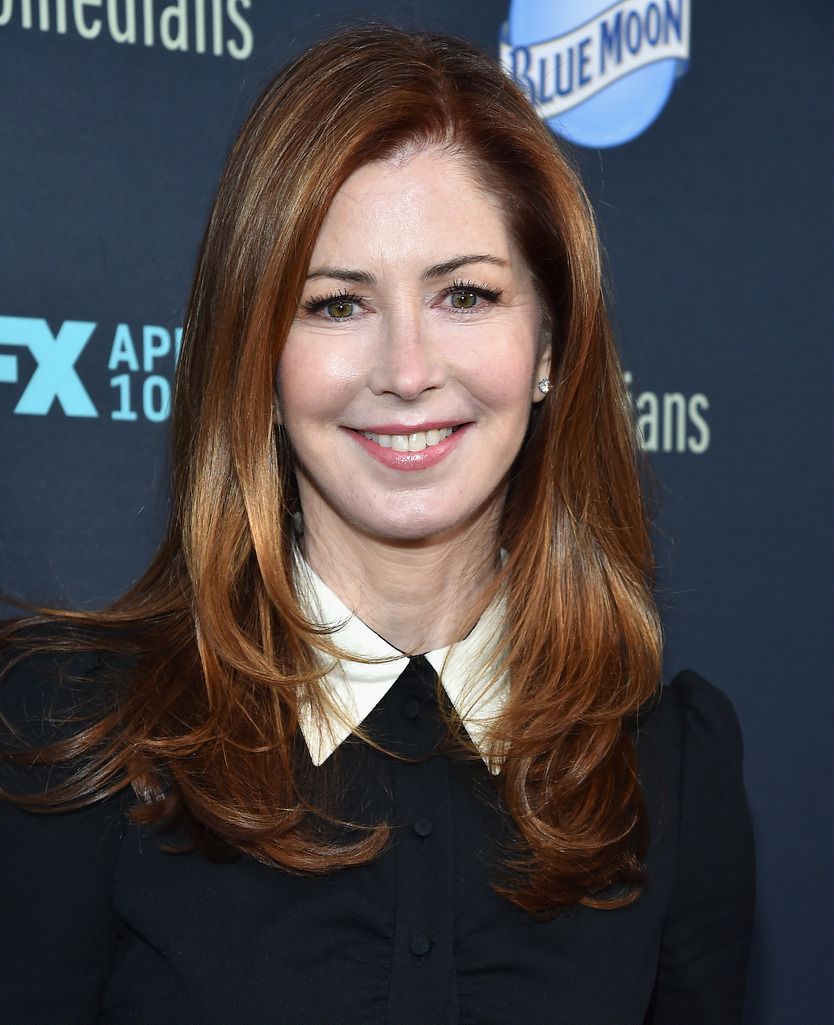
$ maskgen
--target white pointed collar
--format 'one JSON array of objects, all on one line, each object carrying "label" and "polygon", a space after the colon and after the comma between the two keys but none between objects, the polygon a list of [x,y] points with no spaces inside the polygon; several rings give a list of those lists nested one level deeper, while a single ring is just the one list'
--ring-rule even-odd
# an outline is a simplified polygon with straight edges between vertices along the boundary
[{"label": "white pointed collar", "polygon": [[[301,557],[297,557],[295,571],[299,599],[310,621],[331,630],[330,638],[337,647],[360,658],[387,659],[382,662],[337,661],[325,653],[319,653],[323,663],[331,666],[322,681],[329,697],[342,714],[327,716],[323,723],[308,705],[301,706],[299,724],[313,763],[320,766],[365,719],[390,689],[408,665],[410,658],[387,642],[354,614]],[[508,683],[506,673],[490,684],[485,667],[500,641],[505,612],[505,603],[499,598],[488,607],[467,637],[451,645],[425,653],[425,657],[437,673],[444,689],[482,758],[493,773],[500,771],[500,757],[488,747],[487,734],[491,723],[503,709],[506,701]]]}]

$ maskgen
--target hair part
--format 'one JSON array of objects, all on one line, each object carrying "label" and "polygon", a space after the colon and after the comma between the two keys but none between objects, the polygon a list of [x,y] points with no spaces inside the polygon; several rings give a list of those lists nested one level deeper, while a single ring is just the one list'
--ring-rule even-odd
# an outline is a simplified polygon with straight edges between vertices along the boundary
[{"label": "hair part", "polygon": [[533,411],[530,430],[512,472],[499,541],[510,554],[498,582],[508,605],[506,654],[494,672],[509,671],[512,696],[495,732],[506,754],[498,786],[520,836],[500,891],[521,907],[538,913],[578,902],[607,908],[633,900],[641,884],[646,822],[628,720],[657,690],[660,674],[660,630],[651,591],[651,553],[639,482],[636,436],[604,305],[599,247],[591,206],[574,170],[515,83],[468,42],[374,26],[344,31],[312,48],[282,71],[257,102],[231,151],[202,244],[185,324],[172,421],[172,513],[166,536],[147,573],[113,608],[99,614],[45,612],[40,621],[69,623],[62,639],[19,640],[31,618],[7,629],[6,638],[30,649],[86,648],[124,651],[133,662],[131,686],[103,713],[43,755],[84,764],[68,783],[29,803],[50,807],[87,804],[130,784],[139,796],[133,817],[163,825],[186,819],[203,848],[214,841],[293,871],[320,873],[375,858],[387,840],[387,825],[372,826],[340,844],[323,824],[340,825],[292,756],[301,701],[325,702],[314,648],[333,651],[329,636],[306,621],[294,591],[292,514],[298,509],[289,450],[273,425],[274,378],[323,219],[346,178],[369,161],[402,156],[412,148],[439,144],[463,155],[484,187],[501,201],[509,231],[537,281],[551,344],[551,395]]}]

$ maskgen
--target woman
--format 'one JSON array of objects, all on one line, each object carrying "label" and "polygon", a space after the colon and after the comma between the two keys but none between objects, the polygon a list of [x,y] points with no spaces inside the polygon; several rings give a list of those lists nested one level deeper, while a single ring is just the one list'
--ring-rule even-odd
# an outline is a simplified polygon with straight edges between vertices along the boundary
[{"label": "woman", "polygon": [[253,110],[231,154],[203,243],[186,325],[173,420],[173,508],[168,535],[146,576],[109,612],[45,617],[6,630],[12,656],[3,699],[17,751],[7,771],[3,1021],[400,1025],[437,1023],[718,1025],[739,1020],[749,930],[752,868],[737,724],[724,697],[690,673],[659,696],[660,632],[650,590],[650,551],[639,489],[634,429],[603,306],[597,239],[588,202],[572,170],[519,91],[493,63],[462,42],[377,27],[345,32],[306,53],[274,81]]}]

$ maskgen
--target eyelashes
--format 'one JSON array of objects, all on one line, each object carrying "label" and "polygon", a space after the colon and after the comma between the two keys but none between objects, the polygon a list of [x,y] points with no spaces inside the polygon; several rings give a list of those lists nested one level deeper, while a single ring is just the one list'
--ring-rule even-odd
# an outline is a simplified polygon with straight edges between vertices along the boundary
[{"label": "eyelashes", "polygon": [[[445,307],[456,314],[471,315],[480,310],[484,304],[491,305],[499,301],[503,293],[501,289],[497,289],[469,280],[456,280],[438,293],[436,300],[444,301],[453,297],[458,301]],[[353,319],[356,307],[362,307],[367,303],[368,299],[343,288],[308,298],[302,304],[302,309],[309,314],[327,313],[326,320],[346,320]],[[333,308],[328,312],[328,306]]]},{"label": "eyelashes", "polygon": [[[453,296],[473,296],[485,300],[490,303],[498,302],[502,294],[502,290],[496,289],[471,281],[456,281],[442,291],[441,295],[445,298]],[[455,306],[451,307],[460,312],[466,312],[471,308],[464,306]]]},{"label": "eyelashes", "polygon": [[344,289],[316,296],[309,298],[302,303],[302,308],[306,311],[312,313],[319,312],[330,304],[344,303],[347,304],[361,304],[364,300],[360,297]]}]

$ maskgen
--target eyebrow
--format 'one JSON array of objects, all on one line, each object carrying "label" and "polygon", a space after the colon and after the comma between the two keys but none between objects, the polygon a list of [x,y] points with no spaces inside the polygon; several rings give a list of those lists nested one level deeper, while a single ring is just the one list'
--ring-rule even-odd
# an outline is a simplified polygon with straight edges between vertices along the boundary
[{"label": "eyebrow", "polygon": [[376,279],[371,273],[363,271],[345,268],[333,267],[321,267],[310,272],[307,276],[307,281],[314,280],[320,278],[328,278],[347,281],[351,283],[364,285],[370,287],[376,285]]},{"label": "eyebrow", "polygon": [[502,267],[507,267],[507,260],[488,254],[466,254],[429,267],[423,272],[423,279],[427,280],[448,275],[463,266],[475,263],[486,263]]},{"label": "eyebrow", "polygon": [[[477,263],[486,263],[505,268],[508,264],[505,259],[488,254],[465,254],[428,267],[423,271],[422,278],[428,280],[445,276],[466,265]],[[321,278],[328,278],[371,287],[376,286],[376,277],[369,272],[350,268],[325,266],[312,270],[307,276],[307,282]]]}]

